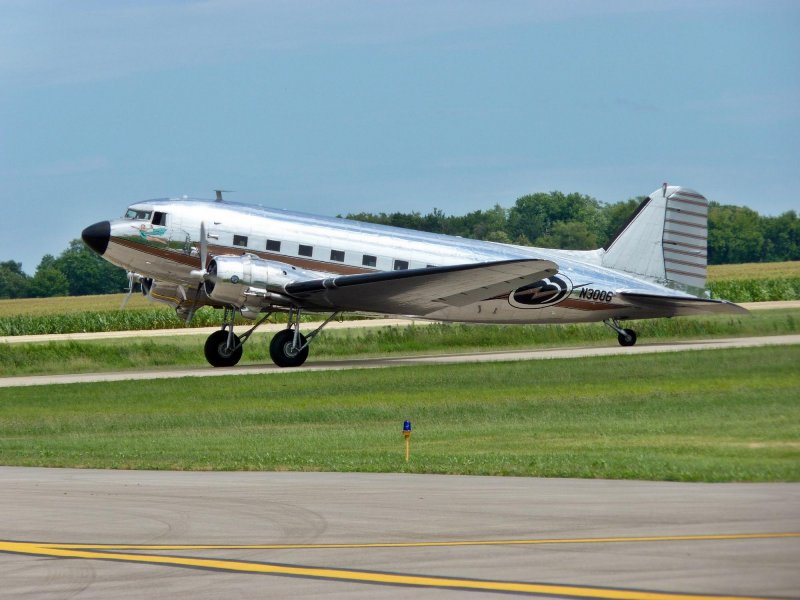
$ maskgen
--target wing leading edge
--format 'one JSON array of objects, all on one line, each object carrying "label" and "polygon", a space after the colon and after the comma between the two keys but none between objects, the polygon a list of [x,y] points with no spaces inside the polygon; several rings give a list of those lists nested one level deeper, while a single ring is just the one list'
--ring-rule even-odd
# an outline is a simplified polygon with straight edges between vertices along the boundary
[{"label": "wing leading edge", "polygon": [[558,272],[558,266],[551,261],[534,259],[521,259],[450,266],[343,276],[291,283],[285,286],[286,293],[301,302],[304,307],[314,309],[357,311],[399,314],[423,316],[449,306],[460,307],[513,290],[553,275]]}]

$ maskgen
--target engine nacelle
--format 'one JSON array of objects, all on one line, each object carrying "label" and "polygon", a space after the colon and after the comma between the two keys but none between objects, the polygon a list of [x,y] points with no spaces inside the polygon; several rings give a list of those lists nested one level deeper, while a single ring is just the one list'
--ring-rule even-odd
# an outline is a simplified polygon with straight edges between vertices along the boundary
[{"label": "engine nacelle", "polygon": [[261,308],[271,304],[283,294],[285,285],[294,281],[318,278],[318,275],[275,261],[265,260],[250,254],[239,256],[218,256],[212,259],[208,266],[204,287],[207,296],[214,302],[239,307]]}]

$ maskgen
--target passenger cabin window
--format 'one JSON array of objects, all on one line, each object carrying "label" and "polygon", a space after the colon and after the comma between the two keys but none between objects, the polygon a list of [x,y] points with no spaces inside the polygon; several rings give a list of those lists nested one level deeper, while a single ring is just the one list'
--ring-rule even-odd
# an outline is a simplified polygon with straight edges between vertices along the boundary
[{"label": "passenger cabin window", "polygon": [[276,240],[267,240],[266,245],[266,250],[269,251],[276,252],[280,252],[281,248],[281,242]]},{"label": "passenger cabin window", "polygon": [[299,249],[298,252],[300,256],[302,256],[311,257],[313,253],[313,247],[308,245],[299,245]]},{"label": "passenger cabin window", "polygon": [[166,226],[166,213],[157,211],[153,213],[152,225]]},{"label": "passenger cabin window", "polygon": [[371,267],[376,267],[377,261],[377,257],[370,255],[363,255],[362,261],[362,265],[364,266]]},{"label": "passenger cabin window", "polygon": [[335,250],[331,250],[330,257],[332,261],[344,262],[345,258],[345,254],[344,251]]},{"label": "passenger cabin window", "polygon": [[408,269],[409,265],[408,261],[399,260],[395,260],[394,263],[394,270],[404,270]]},{"label": "passenger cabin window", "polygon": [[129,208],[126,213],[125,216],[126,219],[141,220],[150,220],[152,213],[152,211],[141,210],[132,208]]},{"label": "passenger cabin window", "polygon": [[248,237],[246,236],[238,235],[234,235],[233,238],[233,245],[238,246],[246,247],[248,243]]}]

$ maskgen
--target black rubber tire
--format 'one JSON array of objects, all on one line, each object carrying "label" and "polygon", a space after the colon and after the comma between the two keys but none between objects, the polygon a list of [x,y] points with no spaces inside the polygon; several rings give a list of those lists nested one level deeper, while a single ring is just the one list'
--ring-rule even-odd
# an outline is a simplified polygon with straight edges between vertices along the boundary
[{"label": "black rubber tire", "polygon": [[624,334],[620,333],[618,336],[618,341],[621,346],[627,347],[635,345],[637,339],[637,335],[635,331],[631,329],[624,329]]},{"label": "black rubber tire", "polygon": [[[307,359],[309,352],[309,347],[306,345],[300,352],[293,352],[292,347],[294,339],[294,331],[290,329],[286,329],[277,333],[273,338],[270,344],[270,355],[274,363],[280,367],[297,367],[302,365]],[[299,337],[301,346],[306,344],[306,339],[301,333]]]},{"label": "black rubber tire", "polygon": [[240,343],[240,339],[235,334],[233,337],[236,348],[233,352],[227,352],[228,331],[224,330],[213,332],[208,338],[204,347],[205,357],[210,364],[215,367],[229,367],[234,366],[240,361],[243,351],[243,347]]}]

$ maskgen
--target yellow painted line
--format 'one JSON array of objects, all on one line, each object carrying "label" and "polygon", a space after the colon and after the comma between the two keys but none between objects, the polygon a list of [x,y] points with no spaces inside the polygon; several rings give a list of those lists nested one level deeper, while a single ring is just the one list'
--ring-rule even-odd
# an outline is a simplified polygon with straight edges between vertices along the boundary
[{"label": "yellow painted line", "polygon": [[500,592],[511,592],[542,595],[553,595],[577,598],[596,598],[606,600],[750,600],[749,597],[736,596],[702,595],[645,591],[550,584],[473,580],[467,579],[370,572],[364,571],[255,563],[240,561],[102,552],[54,547],[25,542],[0,542],[0,551],[5,552],[54,557],[107,560],[181,567],[200,568],[233,572],[295,576],[297,577],[390,585]]},{"label": "yellow painted line", "polygon": [[311,544],[256,544],[234,545],[183,545],[179,544],[165,545],[109,544],[80,544],[36,543],[41,548],[135,550],[218,550],[235,549],[250,550],[323,549],[405,548],[426,547],[494,546],[569,544],[642,543],[647,542],[696,541],[744,540],[755,539],[800,538],[800,532],[776,532],[774,533],[755,533],[661,536],[581,538],[549,539],[441,541],[411,542],[345,543]]}]

